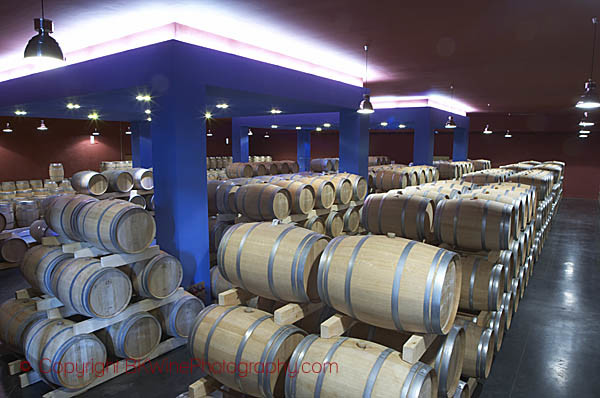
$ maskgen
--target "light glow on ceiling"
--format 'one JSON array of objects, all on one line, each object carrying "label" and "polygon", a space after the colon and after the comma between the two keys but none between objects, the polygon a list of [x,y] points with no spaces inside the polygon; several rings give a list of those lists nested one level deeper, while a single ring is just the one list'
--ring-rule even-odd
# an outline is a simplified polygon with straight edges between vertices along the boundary
[{"label": "light glow on ceiling", "polygon": [[371,97],[371,101],[375,109],[413,108],[422,107],[429,107],[453,113],[462,116],[466,116],[468,112],[474,112],[476,109],[466,104],[451,98],[439,95],[428,95],[426,96],[379,96]]},{"label": "light glow on ceiling", "polygon": [[[260,20],[269,17],[263,13],[254,17],[239,10],[236,15],[222,3],[217,5],[203,5],[188,0],[189,5],[149,3],[130,4],[127,10],[119,9],[109,15],[96,14],[93,9],[72,11],[77,13],[78,17],[61,21],[60,29],[53,34],[65,52],[66,62],[60,63],[53,62],[45,63],[23,58],[22,50],[11,52],[0,58],[0,82],[36,73],[170,40],[175,40],[303,72],[357,86],[362,87],[364,74],[362,59],[358,51],[350,53],[324,44],[322,38],[311,37],[310,33],[305,34],[282,23],[278,27],[271,19],[260,24]],[[369,81],[381,80],[385,74],[375,68],[369,72]]]}]

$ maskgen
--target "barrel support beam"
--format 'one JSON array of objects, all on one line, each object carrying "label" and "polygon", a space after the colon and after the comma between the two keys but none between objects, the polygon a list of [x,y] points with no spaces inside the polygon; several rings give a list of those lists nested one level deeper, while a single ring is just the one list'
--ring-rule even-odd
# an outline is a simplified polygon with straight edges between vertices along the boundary
[{"label": "barrel support beam", "polygon": [[241,120],[238,118],[232,118],[232,152],[233,162],[248,162],[249,154],[249,138],[248,140],[249,127],[241,124]]},{"label": "barrel support beam", "polygon": [[173,67],[170,74],[170,85],[155,98],[160,112],[153,122],[152,130],[157,232],[157,241],[163,250],[179,258],[184,268],[183,286],[201,282],[205,282],[207,298],[210,298],[208,214],[206,181],[206,123],[197,123],[197,110],[206,108],[206,87],[199,85],[190,88],[189,82],[194,80],[193,71],[176,71]]},{"label": "barrel support beam", "polygon": [[133,166],[136,167],[149,168],[153,166],[152,161],[152,146],[151,123],[147,121],[135,121],[131,123],[131,142]]},{"label": "barrel support beam", "polygon": [[367,179],[368,169],[369,141],[369,116],[360,114],[353,110],[340,111],[339,134],[339,168],[340,172],[347,172],[360,175]]},{"label": "barrel support beam", "polygon": [[305,129],[303,130],[297,130],[297,160],[299,167],[300,171],[310,171],[311,151],[311,134],[310,130]]}]

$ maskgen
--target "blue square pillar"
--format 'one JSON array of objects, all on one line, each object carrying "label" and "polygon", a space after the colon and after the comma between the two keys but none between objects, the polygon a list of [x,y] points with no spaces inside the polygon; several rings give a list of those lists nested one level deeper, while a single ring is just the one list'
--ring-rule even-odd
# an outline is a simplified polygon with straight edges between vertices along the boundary
[{"label": "blue square pillar", "polygon": [[469,131],[469,130],[468,123],[466,128],[460,128],[455,129],[453,136],[453,148],[452,159],[455,161],[466,161],[468,158]]},{"label": "blue square pillar", "polygon": [[249,141],[248,136],[249,128],[241,125],[239,119],[233,117],[232,122],[232,152],[233,162],[248,162],[249,156]]},{"label": "blue square pillar", "polygon": [[189,83],[194,81],[194,76],[172,73],[167,90],[156,97],[158,112],[153,116],[152,129],[157,231],[157,242],[163,250],[175,256],[181,261],[184,270],[183,287],[193,283],[204,282],[208,299],[210,296],[209,246],[206,171],[206,127],[199,109],[205,109],[206,90],[204,86],[195,86]]},{"label": "blue square pillar", "polygon": [[310,171],[311,151],[311,134],[310,130],[297,130],[297,161],[299,165],[299,171]]},{"label": "blue square pillar", "polygon": [[415,112],[416,119],[414,125],[413,165],[433,165],[434,141],[434,133],[431,118],[430,108],[422,108]]},{"label": "blue square pillar", "polygon": [[360,175],[367,179],[368,173],[369,135],[369,116],[360,114],[353,110],[340,111],[339,134],[339,168],[340,172],[347,172]]},{"label": "blue square pillar", "polygon": [[131,142],[133,166],[136,167],[149,168],[153,166],[152,161],[152,146],[151,127],[151,123],[147,121],[133,121],[131,124]]}]

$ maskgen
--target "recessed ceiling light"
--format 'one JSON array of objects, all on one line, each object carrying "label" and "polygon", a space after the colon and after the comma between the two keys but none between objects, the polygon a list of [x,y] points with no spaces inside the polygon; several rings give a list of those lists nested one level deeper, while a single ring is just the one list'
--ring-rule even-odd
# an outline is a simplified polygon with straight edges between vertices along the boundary
[{"label": "recessed ceiling light", "polygon": [[388,126],[388,123],[386,122],[381,122],[380,125],[384,127]]},{"label": "recessed ceiling light", "polygon": [[149,109],[147,109],[143,112],[145,112],[145,114],[149,115],[153,112]]},{"label": "recessed ceiling light", "polygon": [[272,109],[271,109],[270,113],[275,114],[279,114],[283,112],[279,109],[274,108]]},{"label": "recessed ceiling light", "polygon": [[217,104],[216,107],[220,109],[226,109],[230,106],[226,103],[219,103],[221,104]]},{"label": "recessed ceiling light", "polygon": [[296,126],[295,130],[296,128],[296,130],[300,130],[303,128],[300,126]]},{"label": "recessed ceiling light", "polygon": [[98,120],[99,118],[99,117],[98,113],[95,112],[91,112],[93,113],[88,114],[88,118],[92,120]]},{"label": "recessed ceiling light", "polygon": [[270,126],[272,127],[270,128],[277,129],[278,127],[278,125],[274,124]]},{"label": "recessed ceiling light", "polygon": [[212,113],[207,111],[208,112],[205,112],[204,116],[207,120],[208,119],[212,118]]},{"label": "recessed ceiling light", "polygon": [[6,126],[3,130],[4,133],[12,133],[13,131],[11,127],[10,128],[10,123],[8,122],[7,121]]},{"label": "recessed ceiling light", "polygon": [[398,127],[399,129],[403,129],[406,128],[406,125],[404,124],[399,124]]},{"label": "recessed ceiling light", "polygon": [[329,123],[325,123],[324,122],[323,127],[327,128],[331,127],[331,124]]},{"label": "recessed ceiling light", "polygon": [[318,132],[322,131],[322,128],[320,127],[316,127],[315,131],[316,130]]},{"label": "recessed ceiling light", "polygon": [[80,105],[79,104],[69,103],[66,105],[67,109],[73,110],[74,109],[80,109]]},{"label": "recessed ceiling light", "polygon": [[25,111],[21,110],[17,110],[13,113],[15,113],[15,115],[22,116],[26,115],[28,113]]},{"label": "recessed ceiling light", "polygon": [[151,96],[149,95],[144,95],[140,94],[136,96],[136,100],[142,102],[147,102],[151,101]]},{"label": "recessed ceiling light", "polygon": [[146,120],[149,122],[153,121],[152,120],[152,119],[149,115],[149,118],[148,116]]}]

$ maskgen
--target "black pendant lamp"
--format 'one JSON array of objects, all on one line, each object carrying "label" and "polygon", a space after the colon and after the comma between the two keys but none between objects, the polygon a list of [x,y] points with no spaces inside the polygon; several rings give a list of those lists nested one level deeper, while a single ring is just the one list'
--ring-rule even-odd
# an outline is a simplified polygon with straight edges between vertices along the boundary
[{"label": "black pendant lamp", "polygon": [[600,96],[597,91],[596,84],[593,80],[594,65],[597,30],[598,20],[597,16],[592,18],[593,30],[593,42],[592,55],[590,76],[588,80],[586,81],[584,94],[580,98],[576,105],[577,108],[584,109],[595,109],[600,108]]},{"label": "black pendant lamp", "polygon": [[42,18],[34,18],[34,29],[39,33],[31,38],[28,43],[24,52],[24,58],[30,58],[45,57],[62,61],[65,60],[62,50],[56,40],[49,35],[53,32],[53,22],[49,19],[45,19],[44,14],[44,9],[43,0],[41,0]]},{"label": "black pendant lamp", "polygon": [[[370,114],[374,113],[374,109],[372,104],[370,101],[370,95],[366,94],[363,94],[363,99],[360,104],[357,112],[361,114]],[[367,88],[368,76],[368,45],[364,45],[365,57],[365,79],[364,88]]]},{"label": "black pendant lamp", "polygon": [[[457,128],[457,126],[452,115],[450,115],[445,125],[445,128],[448,129],[453,129]],[[452,85],[450,86],[451,92],[451,97],[453,100],[454,94],[454,86]]]}]

